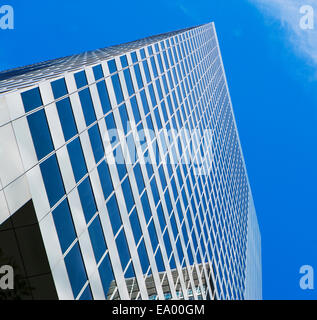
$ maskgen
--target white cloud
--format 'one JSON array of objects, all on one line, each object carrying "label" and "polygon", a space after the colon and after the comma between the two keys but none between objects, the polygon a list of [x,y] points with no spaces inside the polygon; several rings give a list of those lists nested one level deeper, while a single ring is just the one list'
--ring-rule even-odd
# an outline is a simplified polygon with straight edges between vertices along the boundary
[{"label": "white cloud", "polygon": [[[267,16],[280,21],[281,27],[286,30],[288,39],[293,46],[296,52],[307,59],[309,63],[317,65],[317,0],[248,0],[254,4]],[[300,21],[304,15],[300,11],[300,7],[307,5],[312,7],[314,11],[314,29],[302,29],[300,26]]]}]

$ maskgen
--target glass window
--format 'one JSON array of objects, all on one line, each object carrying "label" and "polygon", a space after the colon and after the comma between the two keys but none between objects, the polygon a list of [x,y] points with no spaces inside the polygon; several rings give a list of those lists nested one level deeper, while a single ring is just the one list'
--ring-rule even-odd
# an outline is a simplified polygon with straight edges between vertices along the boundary
[{"label": "glass window", "polygon": [[164,234],[163,238],[167,254],[168,258],[169,258],[172,252],[172,248],[169,236],[167,230]]},{"label": "glass window", "polygon": [[114,292],[110,291],[109,291],[111,287],[113,287],[115,281],[112,268],[111,263],[109,256],[109,254],[108,253],[102,262],[99,267],[99,271],[100,277],[102,284],[104,292],[106,299],[110,299],[110,295]]},{"label": "glass window", "polygon": [[111,77],[111,78],[115,94],[117,102],[117,104],[119,104],[124,101],[124,98],[121,86],[120,81],[118,74],[116,74]]},{"label": "glass window", "polygon": [[133,135],[131,132],[128,137],[126,138],[127,148],[129,153],[130,159],[130,160],[129,164],[133,164],[135,163],[137,159],[137,155],[136,146],[134,140]]},{"label": "glass window", "polygon": [[96,65],[98,66],[95,66],[91,69],[93,69],[94,76],[96,81],[104,77],[104,76],[103,72],[102,67],[101,65]]},{"label": "glass window", "polygon": [[141,98],[144,111],[145,115],[146,115],[150,112],[148,103],[145,91],[146,90],[142,90],[140,93]]},{"label": "glass window", "polygon": [[106,89],[106,85],[104,81],[101,81],[97,83],[97,88],[100,100],[104,114],[108,113],[111,109],[111,105],[107,88]]},{"label": "glass window", "polygon": [[124,133],[127,134],[130,129],[128,113],[127,112],[126,105],[124,104],[119,107],[119,111],[121,118],[122,125],[124,130]]},{"label": "glass window", "polygon": [[156,231],[155,226],[153,220],[152,220],[148,228],[148,230],[150,238],[151,243],[152,245],[153,251],[154,253],[158,245],[158,240]]},{"label": "glass window", "polygon": [[143,88],[144,86],[141,74],[140,68],[138,64],[134,66],[134,69],[138,85],[139,90]]},{"label": "glass window", "polygon": [[154,107],[155,107],[157,103],[155,94],[154,89],[152,84],[149,85],[149,89],[152,105]]},{"label": "glass window", "polygon": [[117,71],[117,68],[116,64],[115,59],[111,59],[113,60],[108,61],[108,66],[110,73],[113,73]]},{"label": "glass window", "polygon": [[164,264],[163,259],[161,252],[161,251],[159,248],[158,250],[155,257],[157,267],[158,271],[158,272],[162,272],[166,271]]},{"label": "glass window", "polygon": [[130,254],[126,238],[124,230],[122,229],[116,239],[116,243],[119,255],[119,256],[123,270],[125,270],[125,269],[127,265],[130,260]]},{"label": "glass window", "polygon": [[158,73],[154,57],[151,57],[151,64],[154,76],[154,78],[158,77]]},{"label": "glass window", "polygon": [[148,84],[149,83],[151,82],[151,77],[148,65],[147,60],[146,60],[142,62],[146,78]]},{"label": "glass window", "polygon": [[78,186],[78,190],[80,199],[85,217],[87,223],[90,223],[89,222],[97,211],[96,205],[91,185],[89,177],[88,177]]},{"label": "glass window", "polygon": [[113,186],[111,177],[108,165],[105,161],[102,161],[100,165],[99,165],[97,169],[98,169],[99,176],[105,199],[106,199],[109,197],[113,190]]},{"label": "glass window", "polygon": [[64,135],[65,141],[67,141],[72,138],[72,137],[78,133],[73,113],[69,97],[64,99],[57,102],[56,101],[56,105]]},{"label": "glass window", "polygon": [[125,69],[124,71],[124,75],[127,87],[127,89],[130,97],[132,95],[135,93],[132,80],[130,71],[129,69]]},{"label": "glass window", "polygon": [[136,97],[134,97],[136,96],[132,97],[130,101],[131,103],[133,113],[136,125],[137,124],[138,124],[141,119],[140,112],[139,113],[139,108],[138,106]]},{"label": "glass window", "polygon": [[43,104],[39,88],[38,87],[22,93],[21,94],[22,99],[24,106],[25,112],[28,112],[37,108],[43,105]]},{"label": "glass window", "polygon": [[143,274],[145,275],[148,269],[150,264],[149,263],[148,255],[146,249],[144,242],[144,240],[143,239],[138,248],[138,254],[140,261],[142,269]]},{"label": "glass window", "polygon": [[141,49],[140,52],[141,58],[144,59],[146,58],[145,50],[143,49]]},{"label": "glass window", "polygon": [[147,192],[145,192],[142,197],[141,200],[144,213],[145,218],[147,223],[148,223],[152,215],[150,205],[147,194]]},{"label": "glass window", "polygon": [[138,188],[140,194],[142,193],[145,188],[145,186],[142,173],[141,168],[139,163],[138,162],[134,168],[134,172]]},{"label": "glass window", "polygon": [[100,132],[98,126],[98,124],[96,124],[88,130],[88,132],[90,139],[91,144],[95,160],[96,164],[97,163],[104,157],[105,153],[101,137]]},{"label": "glass window", "polygon": [[116,235],[122,224],[121,216],[119,210],[117,200],[115,194],[113,194],[113,195],[108,202],[107,205],[108,212],[112,227],[114,235]]},{"label": "glass window", "polygon": [[64,254],[69,247],[74,241],[76,237],[76,235],[72,218],[67,199],[65,199],[52,213],[53,218],[56,229],[63,254]]},{"label": "glass window", "polygon": [[157,79],[155,83],[156,83],[157,90],[158,92],[160,102],[163,98],[163,95],[161,85],[159,80]]},{"label": "glass window", "polygon": [[131,214],[129,218],[130,218],[130,222],[132,229],[134,237],[136,243],[137,245],[142,236],[142,232],[138,216],[136,209],[134,209]]},{"label": "glass window", "polygon": [[57,155],[53,155],[42,163],[40,165],[41,172],[42,174],[45,187],[50,205],[52,207],[65,195],[65,191],[60,171],[56,156]]},{"label": "glass window", "polygon": [[164,69],[161,56],[162,55],[158,54],[157,57],[159,64],[160,73],[163,74],[164,73]]},{"label": "glass window", "polygon": [[128,176],[122,183],[122,189],[125,200],[128,213],[130,212],[135,204],[132,191],[130,182]]},{"label": "glass window", "polygon": [[66,79],[63,78],[56,80],[52,82],[51,81],[51,85],[53,93],[55,99],[57,99],[68,94],[68,92],[65,80]]},{"label": "glass window", "polygon": [[79,293],[85,284],[87,280],[87,277],[81,253],[78,242],[77,242],[70,251],[65,258],[65,263],[68,274],[74,297],[77,297]]},{"label": "glass window", "polygon": [[48,155],[54,149],[50,132],[48,125],[47,120],[44,109],[36,112],[28,116],[27,119],[29,126],[34,145],[38,160],[40,160],[44,157]]},{"label": "glass window", "polygon": [[162,205],[160,204],[157,209],[157,214],[161,228],[162,232],[163,232],[166,226],[166,222],[163,210]]},{"label": "glass window", "polygon": [[87,169],[85,159],[83,153],[81,144],[79,138],[77,138],[67,145],[67,147],[74,175],[77,184],[81,180],[87,172]]},{"label": "glass window", "polygon": [[89,126],[94,122],[96,121],[96,117],[92,100],[90,92],[88,88],[85,89],[79,92],[79,96],[81,103],[83,112],[85,119],[86,125]]},{"label": "glass window", "polygon": [[158,189],[156,182],[155,177],[151,180],[151,187],[154,200],[155,204],[156,205],[157,205],[160,199],[160,197]]},{"label": "glass window", "polygon": [[91,224],[88,229],[95,257],[96,261],[97,265],[104,254],[106,252],[107,248],[104,236],[103,230],[101,225],[99,216],[97,216]]},{"label": "glass window", "polygon": [[124,55],[125,56],[121,56],[120,59],[122,67],[123,68],[127,67],[128,65],[127,57]]},{"label": "glass window", "polygon": [[138,61],[137,55],[136,52],[132,52],[131,55],[131,56],[133,63],[137,63]]},{"label": "glass window", "polygon": [[80,297],[79,300],[93,300],[93,299],[90,287],[88,284],[86,288]]},{"label": "glass window", "polygon": [[74,74],[76,84],[78,89],[79,89],[83,87],[88,85],[87,79],[85,71],[82,71]]},{"label": "glass window", "polygon": [[162,129],[162,124],[158,108],[156,108],[155,112],[155,116],[158,129],[158,130]]},{"label": "glass window", "polygon": [[113,148],[118,142],[119,142],[117,129],[116,126],[115,121],[113,115],[113,113],[110,113],[105,119],[106,124],[108,131],[110,142]]},{"label": "glass window", "polygon": [[123,178],[127,173],[124,157],[121,146],[119,145],[113,152],[115,160],[117,167],[118,172],[120,180],[124,179]]}]

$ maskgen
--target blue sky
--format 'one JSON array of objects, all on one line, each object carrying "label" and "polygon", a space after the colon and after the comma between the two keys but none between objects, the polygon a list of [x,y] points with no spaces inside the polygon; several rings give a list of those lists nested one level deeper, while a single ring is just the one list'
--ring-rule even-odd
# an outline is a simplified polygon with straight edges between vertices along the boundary
[{"label": "blue sky", "polygon": [[38,1],[9,1],[5,2],[15,9],[15,30],[0,30],[1,45],[0,54],[0,70],[29,64],[133,40],[147,36],[208,22],[215,21],[237,122],[262,235],[263,283],[263,294],[265,299],[317,299],[317,290],[304,291],[299,288],[299,267],[307,264],[317,268],[317,211],[316,192],[317,170],[316,126],[317,88],[316,77],[317,59],[316,31],[298,29],[300,17],[299,9],[302,4],[315,5],[317,19],[317,1],[282,0],[200,0],[122,1],[73,0],[48,2]]}]

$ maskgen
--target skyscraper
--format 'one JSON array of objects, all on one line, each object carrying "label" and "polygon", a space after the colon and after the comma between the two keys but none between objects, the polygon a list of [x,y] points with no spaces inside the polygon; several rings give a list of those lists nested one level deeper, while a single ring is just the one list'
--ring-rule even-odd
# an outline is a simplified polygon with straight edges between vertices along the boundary
[{"label": "skyscraper", "polygon": [[261,243],[259,229],[214,25],[209,24],[151,37],[125,44],[41,63],[0,73],[0,265],[12,265],[15,277],[14,291],[0,289],[0,295],[7,297],[14,295],[30,299],[261,299]]}]

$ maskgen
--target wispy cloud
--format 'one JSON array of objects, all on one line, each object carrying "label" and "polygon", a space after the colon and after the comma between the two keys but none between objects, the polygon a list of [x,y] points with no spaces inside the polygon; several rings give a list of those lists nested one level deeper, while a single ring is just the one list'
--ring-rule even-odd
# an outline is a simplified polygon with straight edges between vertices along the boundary
[{"label": "wispy cloud", "polygon": [[[280,21],[281,27],[285,29],[288,39],[293,46],[296,53],[306,58],[307,62],[311,64],[317,65],[317,0],[248,0],[257,6],[266,16]],[[304,15],[300,11],[300,7],[307,5],[312,7],[314,11],[314,17],[315,23],[313,29],[301,29],[300,22]]]}]

